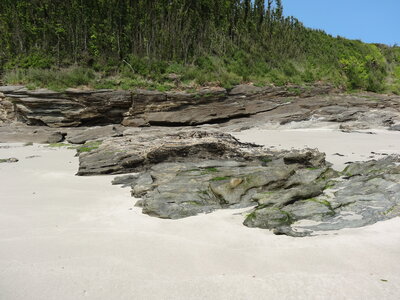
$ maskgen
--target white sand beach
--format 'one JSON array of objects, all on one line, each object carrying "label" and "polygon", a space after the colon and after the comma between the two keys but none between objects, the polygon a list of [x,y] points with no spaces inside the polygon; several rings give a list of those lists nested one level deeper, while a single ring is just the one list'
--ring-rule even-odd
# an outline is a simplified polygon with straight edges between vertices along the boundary
[{"label": "white sand beach", "polygon": [[320,151],[326,153],[326,159],[333,164],[334,169],[341,171],[346,167],[346,162],[362,161],[382,158],[388,154],[400,154],[400,132],[396,131],[389,131],[381,129],[368,130],[348,133],[330,128],[307,128],[285,129],[258,129],[256,128],[232,134],[244,142],[254,142],[275,149],[293,149],[316,148]]},{"label": "white sand beach", "polygon": [[[143,215],[140,208],[134,207],[135,199],[130,196],[130,190],[111,185],[112,176],[82,177],[74,176],[78,168],[78,161],[73,150],[48,148],[44,146],[0,145],[0,158],[16,157],[20,162],[0,164],[0,300],[30,299],[214,299],[398,299],[400,288],[400,217],[362,228],[346,229],[316,237],[296,238],[285,236],[277,236],[266,230],[248,228],[242,225],[243,216],[239,214],[242,210],[224,210],[179,220],[164,220]],[[249,141],[282,148],[310,146],[326,152],[328,158],[338,170],[348,161],[368,159],[372,152],[381,153],[400,153],[400,133],[382,131],[372,135],[357,133],[345,133],[329,130],[299,130],[277,131],[255,129],[234,134],[243,141]]]}]

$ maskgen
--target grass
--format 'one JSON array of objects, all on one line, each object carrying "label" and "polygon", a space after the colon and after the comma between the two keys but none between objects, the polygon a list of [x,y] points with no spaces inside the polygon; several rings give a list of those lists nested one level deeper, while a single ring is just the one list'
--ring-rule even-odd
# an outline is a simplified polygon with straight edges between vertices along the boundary
[{"label": "grass", "polygon": [[91,69],[80,67],[72,67],[65,69],[40,69],[36,68],[22,69],[15,69],[6,71],[3,80],[6,84],[25,84],[29,89],[44,88],[48,88],[52,90],[59,91],[65,90],[66,88],[71,87],[88,86],[92,84],[96,78],[95,73]]},{"label": "grass", "polygon": [[256,219],[256,212],[254,211],[252,212],[248,214],[247,214],[245,219],[248,220],[246,219],[252,220]]},{"label": "grass", "polygon": [[62,147],[66,147],[69,149],[73,149],[77,150],[78,153],[89,152],[93,150],[98,149],[99,147],[102,143],[102,141],[89,141],[91,142],[86,142],[84,145],[80,146],[73,145],[65,143],[52,143],[47,145],[47,147],[58,148]]},{"label": "grass", "polygon": [[324,191],[326,189],[330,189],[334,187],[335,185],[335,183],[333,182],[328,182],[324,187]]},{"label": "grass", "polygon": [[209,180],[213,182],[218,181],[222,181],[227,180],[231,178],[230,176],[225,176],[221,177],[215,177]]},{"label": "grass", "polygon": [[387,92],[400,93],[400,61],[395,60],[389,61],[389,54],[383,51],[394,51],[398,48],[391,50],[383,50],[374,45],[360,43],[362,42],[328,38],[321,41],[321,47],[327,48],[315,53],[308,53],[305,57],[293,59],[278,57],[276,61],[269,61],[257,55],[239,50],[225,56],[207,55],[198,57],[189,63],[157,60],[144,57],[129,56],[126,60],[129,64],[116,61],[105,63],[96,63],[91,67],[75,65],[65,68],[55,68],[48,64],[35,64],[36,59],[28,64],[11,65],[4,69],[2,79],[5,84],[22,84],[31,89],[44,88],[60,91],[70,87],[86,87],[96,89],[114,89],[131,90],[140,88],[152,90],[164,91],[176,90],[195,91],[204,86],[210,87],[217,86],[229,89],[236,85],[244,83],[259,86],[273,85],[280,86],[291,84],[301,85],[302,88],[287,87],[287,91],[299,96],[311,84],[318,82],[328,83],[350,90],[365,90],[379,92]]},{"label": "grass", "polygon": [[307,167],[306,169],[311,171],[320,169],[317,167]]},{"label": "grass", "polygon": [[79,153],[90,152],[94,150],[99,148],[99,147],[102,143],[102,141],[91,141],[93,142],[88,142],[86,143],[82,146],[76,148],[77,152]]},{"label": "grass", "polygon": [[272,159],[268,157],[262,157],[264,158],[260,158],[260,161],[264,163],[268,163],[272,161]]},{"label": "grass", "polygon": [[396,205],[390,208],[384,212],[383,213],[384,215],[388,215],[392,213],[400,207],[397,205]]},{"label": "grass", "polygon": [[209,168],[205,168],[201,173],[201,175],[205,175],[207,174],[219,172],[219,170],[217,168],[213,167],[207,167]]},{"label": "grass", "polygon": [[315,202],[316,203],[321,204],[327,207],[330,211],[328,214],[329,215],[335,215],[335,212],[331,205],[331,204],[328,200],[312,198],[308,198],[310,199],[306,199],[305,201]]}]

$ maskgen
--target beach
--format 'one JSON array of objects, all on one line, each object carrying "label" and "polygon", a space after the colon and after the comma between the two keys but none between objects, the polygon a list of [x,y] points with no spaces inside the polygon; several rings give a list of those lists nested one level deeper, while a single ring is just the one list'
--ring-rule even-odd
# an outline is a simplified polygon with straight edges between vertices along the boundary
[{"label": "beach", "polygon": [[[168,220],[151,217],[142,213],[140,208],[133,206],[137,199],[131,198],[129,189],[111,185],[112,176],[79,177],[74,175],[78,169],[78,160],[73,150],[63,148],[55,149],[40,145],[0,144],[0,157],[17,157],[18,163],[4,163],[0,165],[0,299],[397,299],[400,286],[400,269],[397,263],[400,253],[400,221],[399,217],[361,228],[345,229],[312,237],[298,238],[274,235],[268,230],[249,228],[242,225],[244,210],[223,210],[178,220]],[[346,161],[367,160],[369,156],[400,152],[399,133],[377,131],[373,134],[357,133],[344,133],[333,130],[272,130],[252,129],[234,134],[242,141],[253,142],[285,149],[308,146],[327,153],[327,160],[332,162],[337,169],[344,167]]]}]

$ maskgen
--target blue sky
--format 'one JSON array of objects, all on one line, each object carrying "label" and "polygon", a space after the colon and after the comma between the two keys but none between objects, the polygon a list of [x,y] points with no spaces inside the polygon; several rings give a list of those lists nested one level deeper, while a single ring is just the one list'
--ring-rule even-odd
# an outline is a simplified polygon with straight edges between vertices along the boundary
[{"label": "blue sky", "polygon": [[339,35],[351,39],[359,39],[365,42],[372,43],[382,43],[391,45],[396,44],[400,45],[400,0],[282,0],[284,9],[285,16],[293,16],[300,20],[305,26],[313,28],[321,29],[334,36]]}]

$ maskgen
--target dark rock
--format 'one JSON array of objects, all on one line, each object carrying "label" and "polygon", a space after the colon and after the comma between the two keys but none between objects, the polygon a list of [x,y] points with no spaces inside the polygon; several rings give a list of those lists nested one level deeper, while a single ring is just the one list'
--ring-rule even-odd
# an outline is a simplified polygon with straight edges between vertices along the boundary
[{"label": "dark rock", "polygon": [[325,164],[325,155],[326,154],[315,151],[310,151],[294,151],[290,152],[283,157],[285,163],[288,164],[300,164],[309,167],[316,167]]},{"label": "dark rock", "polygon": [[[239,208],[254,205],[259,197],[271,191],[282,189],[286,181],[296,174],[296,170],[300,170],[300,166],[286,166],[281,159],[277,159],[271,166],[262,166],[261,161],[256,159],[252,161],[241,162],[230,160],[207,160],[196,163],[161,163],[154,166],[147,172],[143,173],[133,184],[132,193],[133,197],[142,197],[140,204],[143,208],[143,213],[162,218],[178,219],[223,208]],[[309,186],[309,192],[304,191],[301,187],[289,188],[288,191],[297,191],[297,196],[307,197],[311,195],[320,195],[322,191],[315,192],[315,187]]]},{"label": "dark rock", "polygon": [[245,160],[255,154],[260,147],[256,147],[253,145],[241,143],[230,135],[218,132],[195,130],[178,130],[174,133],[169,129],[149,129],[143,128],[138,134],[106,139],[105,138],[98,149],[80,154],[80,165],[78,175],[114,174],[127,173],[141,171],[155,164],[163,162],[175,162],[194,161],[208,159],[212,159],[235,158]]},{"label": "dark rock", "polygon": [[400,131],[400,124],[396,124],[398,125],[394,125],[389,128],[389,130],[394,131]]},{"label": "dark rock", "polygon": [[0,126],[0,142],[7,143],[12,143],[14,142],[31,144],[34,143],[48,144],[49,143],[57,143],[64,140],[63,139],[66,133],[73,131],[70,129],[65,129],[65,132],[55,128],[51,128],[43,126],[29,126],[23,125],[16,123],[12,123],[5,126]]},{"label": "dark rock", "polygon": [[[271,152],[256,145],[241,143],[229,135],[220,133],[194,130],[182,130],[174,134],[167,134],[159,130],[142,130],[136,135],[112,139],[110,145],[106,139],[99,148],[93,151],[80,154],[80,175],[86,175],[104,173],[116,173],[130,171],[143,171],[139,176],[118,178],[117,183],[132,185],[132,196],[142,198],[140,204],[144,213],[162,218],[176,219],[213,211],[214,209],[246,207],[264,199],[264,192],[280,190],[287,192],[286,198],[280,197],[279,207],[295,200],[320,195],[323,190],[326,182],[334,173],[325,162],[324,155],[314,150],[298,151],[294,154],[284,152]],[[319,184],[309,184],[314,180],[320,180]],[[116,153],[107,158],[106,153]]]},{"label": "dark rock", "polygon": [[138,179],[139,175],[140,174],[136,174],[134,175],[130,175],[118,176],[113,179],[112,184],[113,185],[122,185],[122,187],[126,187],[130,186]]},{"label": "dark rock", "polygon": [[129,127],[145,127],[150,125],[147,121],[141,118],[139,118],[125,117],[122,122],[121,124],[124,126]]},{"label": "dark rock", "polygon": [[[325,181],[331,193],[318,193],[315,186],[321,186],[321,180],[315,180],[312,189],[316,192],[307,194],[307,188],[301,185],[301,191],[297,200],[287,196],[292,196],[294,192],[282,190],[277,191],[265,197],[255,197],[259,204],[252,213],[248,215],[244,223],[246,226],[273,229],[277,230],[277,233],[298,236],[313,234],[320,231],[335,230],[352,227],[359,227],[371,224],[400,215],[400,157],[391,156],[381,160],[352,163],[344,170],[347,180]],[[314,222],[309,224],[300,223],[303,219]]]},{"label": "dark rock", "polygon": [[74,144],[83,144],[91,140],[95,140],[105,138],[121,136],[122,134],[122,127],[115,125],[110,125],[106,126],[101,126],[93,127],[78,131],[69,133],[67,137],[67,142]]},{"label": "dark rock", "polygon": [[15,163],[19,161],[17,158],[7,158],[3,159],[0,159],[0,163]]},{"label": "dark rock", "polygon": [[14,106],[12,102],[7,99],[9,98],[4,98],[0,97],[0,124],[3,123],[10,123],[15,121],[16,119],[15,107]]},{"label": "dark rock", "polygon": [[3,94],[8,94],[13,93],[17,91],[24,90],[24,91],[28,89],[25,88],[25,86],[0,86],[0,92],[5,93]]},{"label": "dark rock", "polygon": [[48,97],[52,97],[61,96],[61,94],[62,93],[53,91],[46,89],[38,89],[36,90],[30,91],[26,91],[26,95],[30,96],[39,97],[44,97],[44,98]]},{"label": "dark rock", "polygon": [[44,125],[52,127],[71,127],[87,125],[106,124],[120,123],[123,118],[123,114],[132,106],[132,98],[130,92],[124,91],[110,91],[106,90],[92,91],[75,91],[69,90],[64,93],[55,92],[44,89],[29,91],[25,89],[16,87],[4,87],[4,93],[13,104],[13,109],[18,120],[29,125]]},{"label": "dark rock", "polygon": [[73,88],[69,88],[65,90],[66,95],[67,94],[76,95],[89,95],[99,93],[113,92],[114,91],[110,89],[106,89],[90,90],[85,90]]},{"label": "dark rock", "polygon": [[55,132],[51,134],[46,141],[46,143],[52,144],[54,143],[58,143],[64,141],[66,134],[66,133],[59,132]]},{"label": "dark rock", "polygon": [[333,155],[337,156],[344,157],[345,155],[338,153],[334,153]]},{"label": "dark rock", "polygon": [[229,95],[246,95],[260,93],[262,90],[262,88],[250,85],[247,85],[243,84],[241,85],[235,86],[234,88],[229,91]]},{"label": "dark rock", "polygon": [[373,94],[379,101],[371,101],[370,95],[329,94],[335,89],[330,86],[314,85],[315,86],[258,87],[247,85],[239,85],[228,92],[222,88],[205,88],[193,93],[181,92],[163,92],[143,90],[127,91],[95,90],[83,90],[69,89],[62,93],[45,90],[29,91],[25,88],[20,86],[0,87],[0,91],[14,104],[12,109],[9,105],[6,110],[14,109],[18,120],[30,125],[45,125],[53,127],[81,126],[115,124],[123,122],[127,126],[145,126],[147,122],[152,125],[194,125],[225,122],[230,119],[245,118],[257,114],[263,122],[272,122],[282,124],[310,120],[316,120],[343,123],[343,130],[348,131],[366,129],[373,127],[387,127],[400,122],[400,97]]},{"label": "dark rock", "polygon": [[[166,135],[158,130],[140,130],[137,135],[122,137],[119,149],[137,149],[129,154],[129,163],[121,166],[143,171],[136,176],[123,177],[115,182],[132,187],[132,196],[141,198],[137,204],[145,213],[156,217],[174,219],[189,217],[201,213],[208,213],[218,209],[256,206],[243,222],[246,226],[270,229],[276,234],[284,234],[297,237],[316,234],[322,231],[363,226],[400,215],[400,158],[392,155],[382,160],[352,163],[343,171],[344,177],[332,170],[324,155],[315,150],[270,152],[262,148],[247,144],[242,144],[229,136],[216,132],[211,132],[183,130],[175,134]],[[104,161],[102,165],[92,169],[102,172],[106,168],[116,168],[118,161]],[[110,150],[107,144],[104,149],[97,149],[98,153],[93,153],[93,161],[99,162],[98,156]],[[89,153],[81,154],[81,161],[87,163],[85,172],[90,169],[86,158],[92,155]],[[224,148],[224,152],[207,152],[214,146],[216,150]],[[149,143],[149,134],[153,137]],[[204,149],[198,145],[207,145]]]}]

